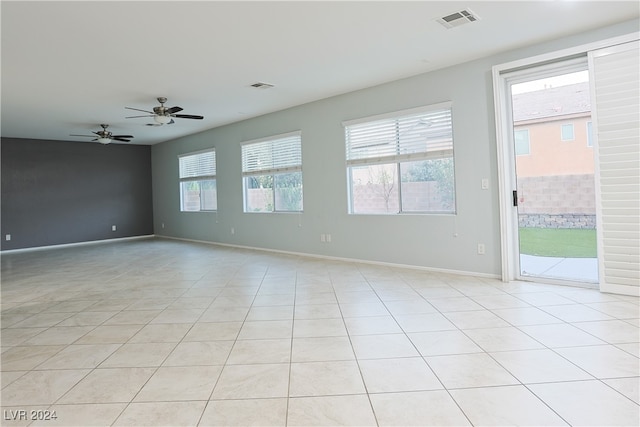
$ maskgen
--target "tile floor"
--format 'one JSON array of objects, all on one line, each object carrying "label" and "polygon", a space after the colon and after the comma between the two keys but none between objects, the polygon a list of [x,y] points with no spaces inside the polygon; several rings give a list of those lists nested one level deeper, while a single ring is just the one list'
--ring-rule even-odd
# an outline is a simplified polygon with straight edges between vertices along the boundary
[{"label": "tile floor", "polygon": [[2,255],[2,425],[32,425],[199,426],[218,425],[373,425],[578,425],[635,426],[640,425],[640,311],[638,298],[604,294],[588,289],[519,282],[506,284],[493,280],[363,264],[300,257],[167,240],[136,240]]}]

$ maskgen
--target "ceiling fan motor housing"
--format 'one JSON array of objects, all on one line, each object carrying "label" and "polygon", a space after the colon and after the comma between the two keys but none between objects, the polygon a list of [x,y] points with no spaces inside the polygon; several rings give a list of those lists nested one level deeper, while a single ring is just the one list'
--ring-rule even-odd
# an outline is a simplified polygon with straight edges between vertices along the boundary
[{"label": "ceiling fan motor housing", "polygon": [[153,110],[155,114],[161,116],[168,115],[168,114],[166,110],[168,109],[163,106],[156,106],[158,107],[154,107]]}]

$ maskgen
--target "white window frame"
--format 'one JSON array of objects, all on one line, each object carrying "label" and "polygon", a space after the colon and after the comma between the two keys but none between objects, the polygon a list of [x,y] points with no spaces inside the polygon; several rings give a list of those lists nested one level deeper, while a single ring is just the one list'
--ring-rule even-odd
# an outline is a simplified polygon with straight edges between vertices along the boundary
[{"label": "white window frame", "polygon": [[[452,102],[448,101],[440,103],[346,121],[342,123],[345,130],[346,165],[348,188],[348,215],[386,215],[409,214],[429,215],[456,214],[455,167],[453,133],[453,119]],[[426,160],[446,159],[451,158],[454,164],[453,193],[453,209],[442,211],[428,210],[424,211],[410,210],[403,210],[402,205],[403,200],[402,195],[401,164],[405,163]],[[377,123],[393,120],[397,123],[402,120],[409,119],[430,113],[436,113],[448,111],[450,131],[450,142],[441,143],[434,139],[435,144],[440,144],[439,149],[431,150],[422,150],[414,143],[408,143],[404,148],[398,134],[394,138],[395,144],[381,143],[375,142],[368,146],[362,145],[357,148],[353,147],[349,135],[351,128],[358,125],[370,125],[375,127]],[[380,212],[354,212],[353,187],[351,168],[362,166],[384,165],[395,164],[398,184],[397,197],[398,211],[384,213]],[[379,155],[352,155],[355,149],[371,148],[379,151]],[[385,152],[385,148],[375,148],[385,146],[392,146]]]},{"label": "white window frame", "polygon": [[[184,197],[183,184],[187,182],[197,182],[199,187],[203,181],[214,181],[217,188],[216,172],[217,166],[216,152],[214,148],[208,148],[208,149],[182,154],[178,156],[179,177],[180,197],[180,212],[216,212],[218,204],[217,201],[217,190],[216,192],[215,209],[203,209],[193,210],[185,209],[185,201]],[[213,168],[209,167],[198,167],[192,172],[183,170],[183,159],[191,157],[197,157],[205,154],[212,154],[212,158]],[[202,198],[200,201],[200,205],[202,208]]]},{"label": "white window frame", "polygon": [[530,133],[529,129],[517,129],[519,130],[514,130],[514,139],[517,144],[517,139],[515,133],[518,132],[526,132],[527,137],[526,140],[526,144],[527,152],[525,153],[518,153],[517,146],[515,148],[515,152],[516,156],[520,156],[529,155],[531,154],[530,135]]},{"label": "white window frame", "polygon": [[[562,123],[560,129],[561,137],[561,141],[565,142],[570,141],[574,141],[575,139],[575,127],[573,123]],[[571,136],[566,138],[564,129],[570,127],[571,131]]]},{"label": "white window frame", "polygon": [[593,131],[593,122],[591,121],[587,121],[586,124],[586,131],[587,147],[592,148],[593,148],[593,140],[594,136]]},{"label": "white window frame", "polygon": [[[301,202],[300,209],[282,209],[277,206],[276,187],[276,179],[278,175],[295,173],[299,173],[302,181],[302,134],[300,130],[242,142],[241,146],[243,201],[243,213],[301,213],[303,210],[303,192],[301,195]],[[272,202],[273,210],[257,211],[248,210],[248,187],[247,189],[248,177],[267,176],[272,177],[273,187],[272,195],[273,199]],[[253,162],[249,158],[251,148],[256,149],[268,150],[270,158],[271,162],[265,165],[261,165],[257,162]],[[284,151],[269,151],[273,149],[273,144],[279,142],[287,141],[290,145],[286,147]]]}]

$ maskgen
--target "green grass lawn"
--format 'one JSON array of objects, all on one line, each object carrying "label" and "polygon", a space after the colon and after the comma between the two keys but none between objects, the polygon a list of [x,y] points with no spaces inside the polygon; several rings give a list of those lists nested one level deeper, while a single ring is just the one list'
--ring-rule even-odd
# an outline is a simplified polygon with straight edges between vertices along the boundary
[{"label": "green grass lawn", "polygon": [[521,254],[555,257],[584,258],[593,258],[597,257],[596,246],[596,229],[562,229],[540,228],[519,228],[520,240],[520,250]]}]

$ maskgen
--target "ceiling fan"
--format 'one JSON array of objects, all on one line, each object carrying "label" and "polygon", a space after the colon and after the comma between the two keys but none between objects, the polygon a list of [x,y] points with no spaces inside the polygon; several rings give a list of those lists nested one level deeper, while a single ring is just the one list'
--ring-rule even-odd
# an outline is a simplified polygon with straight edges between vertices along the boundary
[{"label": "ceiling fan", "polygon": [[[103,144],[108,144],[113,141],[130,142],[130,138],[134,137],[131,135],[113,135],[111,131],[107,131],[108,124],[101,124],[100,126],[104,129],[100,131],[92,131],[93,135],[94,133],[98,137],[91,141],[97,141]],[[71,134],[70,136],[91,137],[95,137],[92,135],[79,135]]]},{"label": "ceiling fan", "polygon": [[131,116],[126,118],[152,117],[156,123],[146,125],[151,126],[159,126],[165,124],[173,124],[174,122],[173,118],[197,119],[199,120],[203,119],[203,116],[197,115],[175,114],[183,110],[183,108],[176,106],[168,108],[163,105],[167,102],[167,97],[158,97],[157,99],[161,106],[153,107],[153,111],[144,110],[130,107],[124,107],[127,109],[149,113],[148,115]]}]

